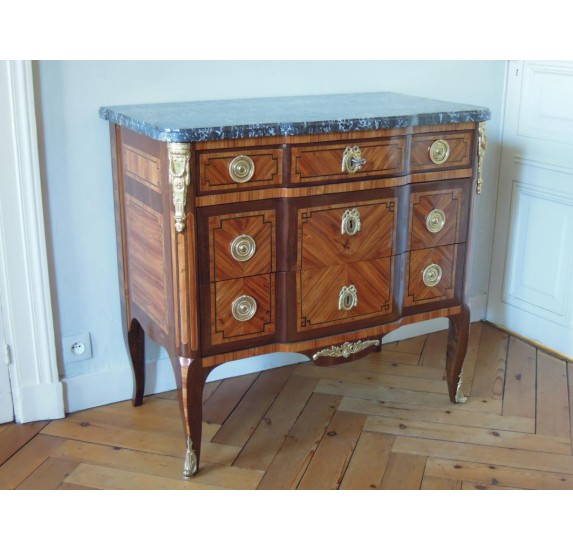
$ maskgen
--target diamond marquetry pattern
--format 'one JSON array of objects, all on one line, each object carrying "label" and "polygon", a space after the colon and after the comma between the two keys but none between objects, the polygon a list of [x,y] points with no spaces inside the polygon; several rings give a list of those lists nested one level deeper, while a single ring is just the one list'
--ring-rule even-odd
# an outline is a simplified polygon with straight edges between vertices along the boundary
[{"label": "diamond marquetry pattern", "polygon": [[[297,281],[297,294],[299,298],[298,319],[298,330],[303,331],[332,326],[353,320],[357,320],[385,315],[392,311],[392,258],[387,257],[369,261],[340,265],[327,268],[304,271],[298,274]],[[354,285],[357,291],[358,305],[347,311],[339,309],[339,294],[342,287]]]},{"label": "diamond marquetry pattern", "polygon": [[[365,203],[351,203],[313,208],[301,209],[298,214],[299,234],[298,270],[307,270],[385,257],[393,254],[397,205],[397,198]],[[341,234],[342,217],[345,211],[356,208],[361,218],[361,230],[353,236]]]}]

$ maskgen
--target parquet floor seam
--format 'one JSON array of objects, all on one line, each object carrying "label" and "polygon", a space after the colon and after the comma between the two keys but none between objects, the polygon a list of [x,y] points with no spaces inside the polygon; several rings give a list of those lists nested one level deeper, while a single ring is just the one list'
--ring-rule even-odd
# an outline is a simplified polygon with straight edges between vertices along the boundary
[{"label": "parquet floor seam", "polygon": [[12,488],[74,490],[101,489],[350,489],[417,490],[573,489],[573,372],[570,364],[486,323],[473,323],[465,368],[468,374],[463,386],[470,397],[468,405],[453,405],[448,400],[442,372],[445,362],[445,331],[385,345],[382,350],[348,365],[316,368],[312,362],[210,383],[205,392],[205,417],[201,471],[188,483],[180,478],[184,447],[177,400],[173,392],[147,397],[142,408],[132,409],[127,402],[69,414],[65,419],[21,425],[7,424],[0,427],[0,489]]}]

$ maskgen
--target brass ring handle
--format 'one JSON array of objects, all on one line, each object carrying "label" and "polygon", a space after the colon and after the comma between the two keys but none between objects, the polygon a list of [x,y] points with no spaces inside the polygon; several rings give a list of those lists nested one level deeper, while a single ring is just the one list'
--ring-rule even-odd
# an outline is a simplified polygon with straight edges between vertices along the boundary
[{"label": "brass ring handle", "polygon": [[347,146],[343,154],[342,161],[342,165],[341,172],[346,173],[353,174],[359,171],[365,164],[367,162],[365,158],[362,157],[362,153],[359,146]]},{"label": "brass ring handle", "polygon": [[442,270],[440,266],[436,264],[431,264],[425,268],[422,274],[422,278],[425,285],[429,287],[436,286],[440,281],[442,277]]},{"label": "brass ring handle", "polygon": [[429,154],[431,161],[435,164],[439,165],[444,163],[448,160],[450,153],[450,147],[447,141],[439,139],[433,142],[429,149]]},{"label": "brass ring handle", "polygon": [[242,262],[249,260],[255,253],[256,249],[256,243],[254,239],[248,235],[244,234],[237,237],[231,242],[230,247],[232,257],[236,260]]},{"label": "brass ring handle", "polygon": [[254,298],[250,296],[246,295],[242,295],[233,301],[232,306],[232,314],[235,319],[242,322],[250,320],[255,314],[257,310],[257,304]]},{"label": "brass ring handle", "polygon": [[341,310],[348,311],[357,306],[358,305],[357,290],[354,285],[350,285],[347,287],[343,286],[339,294],[339,298],[338,309]]},{"label": "brass ring handle", "polygon": [[445,214],[442,210],[438,209],[433,209],[426,217],[426,227],[429,232],[433,233],[437,233],[441,231],[445,225],[446,219]]},{"label": "brass ring handle", "polygon": [[229,164],[229,173],[234,182],[241,183],[248,182],[253,176],[255,169],[254,161],[249,157],[245,155],[239,155],[232,160]]},{"label": "brass ring handle", "polygon": [[341,235],[355,236],[361,229],[361,219],[359,211],[355,208],[351,210],[350,209],[346,210],[342,216],[341,225]]}]

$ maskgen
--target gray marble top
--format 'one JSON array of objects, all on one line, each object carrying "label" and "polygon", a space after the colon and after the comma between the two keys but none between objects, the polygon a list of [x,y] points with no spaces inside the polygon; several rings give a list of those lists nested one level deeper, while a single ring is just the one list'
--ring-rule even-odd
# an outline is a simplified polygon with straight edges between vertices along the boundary
[{"label": "gray marble top", "polygon": [[485,121],[491,117],[488,108],[386,92],[353,94],[305,96],[191,102],[103,107],[99,111],[100,117],[160,141],[171,142],[189,142],[239,138],[295,135],[411,127],[411,126]]}]

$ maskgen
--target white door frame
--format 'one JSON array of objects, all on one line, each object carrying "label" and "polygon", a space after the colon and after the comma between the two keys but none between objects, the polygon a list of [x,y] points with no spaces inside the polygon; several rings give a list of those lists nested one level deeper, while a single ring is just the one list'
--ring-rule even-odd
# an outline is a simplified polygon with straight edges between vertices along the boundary
[{"label": "white door frame", "polygon": [[64,397],[57,366],[54,327],[49,280],[38,149],[32,71],[31,61],[0,61],[0,143],[0,254],[2,309],[6,340],[11,352],[10,376],[15,418],[18,423],[64,417]]},{"label": "white door frame", "polygon": [[[9,348],[6,347],[5,334],[3,325],[2,302],[2,296],[0,293],[0,424],[12,421],[14,418],[13,404],[11,388],[8,368],[9,360]],[[0,268],[0,279],[3,275],[3,270]],[[0,258],[2,258],[3,254],[0,248]],[[1,247],[2,243],[0,239],[0,247]],[[2,287],[0,282],[0,289]]]}]

